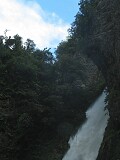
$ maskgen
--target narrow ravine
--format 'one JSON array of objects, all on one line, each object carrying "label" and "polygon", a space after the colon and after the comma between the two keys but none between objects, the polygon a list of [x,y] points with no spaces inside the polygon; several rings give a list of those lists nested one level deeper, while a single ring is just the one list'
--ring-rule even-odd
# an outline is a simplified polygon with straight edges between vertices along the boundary
[{"label": "narrow ravine", "polygon": [[90,108],[86,111],[87,120],[78,131],[74,138],[70,138],[69,142],[70,146],[70,148],[64,157],[63,160],[96,160],[98,153],[103,137],[105,129],[106,128],[109,116],[108,112],[109,111],[105,110],[105,105],[106,105],[104,101],[106,96],[107,95],[103,92]]}]

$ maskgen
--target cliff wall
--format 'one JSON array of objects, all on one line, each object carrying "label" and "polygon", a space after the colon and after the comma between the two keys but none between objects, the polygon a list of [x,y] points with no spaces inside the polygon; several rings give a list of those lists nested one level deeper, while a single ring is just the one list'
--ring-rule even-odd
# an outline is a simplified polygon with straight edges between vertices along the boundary
[{"label": "cliff wall", "polygon": [[96,41],[97,42],[99,43],[97,47],[98,51],[92,50],[94,51],[89,54],[98,67],[102,72],[106,81],[107,87],[108,85],[108,90],[109,94],[108,99],[109,100],[108,107],[110,118],[105,134],[103,142],[101,146],[97,160],[115,160],[120,159],[120,1],[116,0],[101,0],[97,2],[96,13],[96,22],[97,28],[93,35],[93,42],[95,42],[91,46],[93,49],[96,45]]}]

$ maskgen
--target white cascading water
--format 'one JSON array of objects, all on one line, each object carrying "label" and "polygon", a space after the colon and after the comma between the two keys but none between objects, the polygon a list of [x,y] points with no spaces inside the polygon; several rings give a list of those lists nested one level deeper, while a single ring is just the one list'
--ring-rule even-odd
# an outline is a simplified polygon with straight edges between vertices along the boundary
[{"label": "white cascading water", "polygon": [[109,115],[107,110],[105,110],[105,104],[104,99],[105,101],[106,94],[103,92],[102,94],[95,102],[86,112],[87,120],[78,131],[74,137],[75,138],[70,138],[69,142],[70,146],[70,148],[62,160],[96,160],[101,143],[103,139],[104,132],[108,121]]}]

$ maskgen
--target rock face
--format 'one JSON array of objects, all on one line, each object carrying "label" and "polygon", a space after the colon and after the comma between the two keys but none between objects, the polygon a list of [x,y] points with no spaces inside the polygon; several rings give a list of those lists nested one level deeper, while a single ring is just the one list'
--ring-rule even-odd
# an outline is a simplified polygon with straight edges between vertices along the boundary
[{"label": "rock face", "polygon": [[[114,121],[120,121],[119,114],[120,113],[119,109],[119,105],[120,99],[119,100],[120,91],[119,93],[120,85],[120,19],[119,21],[120,13],[120,1],[114,0],[115,1],[109,0],[100,0],[97,6],[96,24],[101,27],[98,27],[94,35],[93,36],[99,43],[98,48],[99,52],[98,52],[93,49],[91,53],[90,52],[90,57],[92,58],[94,62],[99,68],[102,72],[106,80],[106,81],[108,88],[110,94],[109,99],[109,108],[111,119]],[[94,44],[92,47],[94,48],[96,44],[95,40],[94,42]],[[97,36],[97,37],[94,36],[98,35]]]},{"label": "rock face", "polygon": [[[108,107],[110,115],[110,118],[108,126],[106,130],[104,138],[97,160],[115,160],[120,159],[120,1],[116,0],[100,0],[98,1],[96,0],[97,4],[96,11],[96,20],[97,28],[93,37],[98,41],[99,41],[99,46],[98,44],[99,51],[97,52],[91,51],[90,56],[102,72],[105,78],[108,87],[109,95],[109,102]],[[95,41],[92,47],[93,49],[96,43],[96,42]]]}]

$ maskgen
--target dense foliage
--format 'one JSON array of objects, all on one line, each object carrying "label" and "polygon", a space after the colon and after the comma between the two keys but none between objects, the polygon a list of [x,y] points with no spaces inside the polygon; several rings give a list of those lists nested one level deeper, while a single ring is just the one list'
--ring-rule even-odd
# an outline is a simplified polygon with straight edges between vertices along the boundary
[{"label": "dense foliage", "polygon": [[[62,138],[69,137],[73,132],[76,126],[83,122],[85,118],[85,111],[87,107],[104,87],[104,82],[101,74],[93,63],[84,53],[88,54],[89,49],[94,49],[85,46],[91,46],[91,41],[89,38],[93,32],[95,26],[93,25],[94,21],[94,16],[96,4],[94,0],[82,0],[80,3],[80,10],[76,16],[76,18],[69,31],[69,36],[67,40],[60,43],[55,52],[55,56],[46,48],[43,50],[36,49],[35,44],[32,40],[28,39],[24,44],[20,35],[15,35],[13,38],[5,36],[0,36],[0,112],[0,160],[19,160],[23,159],[36,160],[42,159],[40,150],[45,147],[45,143],[56,137]],[[48,159],[43,156],[43,160]],[[54,159],[54,158],[49,157],[49,159]]]},{"label": "dense foliage", "polygon": [[3,160],[39,159],[38,155],[34,154],[34,150],[38,150],[35,147],[39,141],[37,148],[41,149],[40,145],[44,146],[45,140],[48,141],[55,136],[63,137],[68,136],[73,132],[74,124],[78,124],[85,119],[85,112],[87,105],[89,105],[98,93],[103,85],[103,81],[101,80],[101,76],[97,69],[93,64],[90,59],[78,52],[76,45],[71,37],[66,41],[61,42],[58,47],[56,51],[56,57],[55,59],[49,49],[40,50],[35,48],[35,45],[33,41],[29,39],[24,43],[19,35],[15,35],[13,38],[5,36],[0,36],[0,112],[0,159]]},{"label": "dense foliage", "polygon": [[106,81],[107,87],[108,85],[109,97],[109,103],[108,107],[110,115],[110,118],[107,130],[106,131],[102,146],[101,145],[100,153],[98,157],[98,159],[110,159],[108,160],[120,159],[120,140],[119,142],[120,137],[119,132],[120,134],[120,115],[119,117],[120,111],[120,56],[120,1],[118,0],[81,0],[79,4],[79,11],[76,16],[76,18],[72,25],[70,30],[69,31],[72,38],[81,52],[88,55],[98,67],[101,71]]}]

